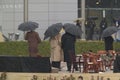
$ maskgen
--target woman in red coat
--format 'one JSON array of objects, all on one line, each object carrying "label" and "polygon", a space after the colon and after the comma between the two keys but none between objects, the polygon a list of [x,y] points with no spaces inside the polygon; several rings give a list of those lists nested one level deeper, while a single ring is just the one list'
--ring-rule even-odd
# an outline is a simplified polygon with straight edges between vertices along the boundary
[{"label": "woman in red coat", "polygon": [[28,32],[27,32],[25,36],[25,40],[29,41],[28,42],[28,44],[29,48],[28,46],[29,52],[29,56],[32,57],[37,57],[38,55],[38,45],[41,41],[41,40],[38,33],[34,31],[30,31]]}]

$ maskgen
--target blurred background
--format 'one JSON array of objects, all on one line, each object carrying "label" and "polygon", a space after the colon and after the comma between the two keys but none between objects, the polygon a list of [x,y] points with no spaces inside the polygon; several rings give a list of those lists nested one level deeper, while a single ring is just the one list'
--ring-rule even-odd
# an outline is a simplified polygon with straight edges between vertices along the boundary
[{"label": "blurred background", "polygon": [[[11,41],[18,40],[23,40],[24,34],[23,32],[18,30],[18,25],[23,22],[28,21],[34,21],[39,23],[39,28],[35,30],[38,32],[39,32],[40,37],[43,39],[44,37],[44,33],[45,31],[51,24],[59,22],[63,23],[63,24],[68,22],[70,23],[74,23],[74,20],[78,19],[76,18],[81,18],[81,9],[82,11],[81,4],[81,0],[0,0],[0,30],[4,37],[6,39],[13,40]],[[120,16],[119,14],[120,12],[120,0],[84,0],[85,2],[85,20],[92,16],[94,18],[95,16],[95,21],[94,19],[96,26],[95,26],[99,31],[99,26],[102,19],[105,18],[106,18],[108,25],[108,26],[112,24],[113,21],[118,20],[119,20]]]}]

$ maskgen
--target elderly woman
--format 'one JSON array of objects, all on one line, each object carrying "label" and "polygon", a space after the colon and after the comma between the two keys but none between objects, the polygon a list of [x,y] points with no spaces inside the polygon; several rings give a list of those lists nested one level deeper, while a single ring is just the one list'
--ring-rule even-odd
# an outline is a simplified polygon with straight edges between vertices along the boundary
[{"label": "elderly woman", "polygon": [[38,55],[38,45],[41,41],[41,40],[38,33],[34,31],[28,31],[25,36],[25,40],[29,41],[28,42],[28,47],[29,45],[28,49],[29,51],[29,56],[32,57],[37,57]]},{"label": "elderly woman", "polygon": [[61,43],[61,34],[60,33],[55,36],[51,37],[49,41],[50,41],[51,55],[51,57],[52,67],[56,67],[56,68],[60,69],[60,63],[62,59],[63,54],[62,56]]}]

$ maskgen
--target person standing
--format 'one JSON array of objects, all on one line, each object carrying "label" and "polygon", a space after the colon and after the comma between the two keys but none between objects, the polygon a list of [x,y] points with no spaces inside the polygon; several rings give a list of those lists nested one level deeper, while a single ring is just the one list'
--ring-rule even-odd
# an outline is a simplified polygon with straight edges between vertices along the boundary
[{"label": "person standing", "polygon": [[41,40],[38,33],[32,30],[31,30],[27,32],[25,36],[25,40],[29,41],[28,42],[28,44],[29,56],[32,57],[38,57],[39,56],[38,53],[38,45],[41,41]]},{"label": "person standing", "polygon": [[86,32],[86,40],[93,40],[94,29],[96,25],[94,20],[90,18],[91,19],[89,19],[85,22]]},{"label": "person standing", "polygon": [[113,44],[114,40],[112,36],[107,36],[109,37],[104,37],[105,49],[106,51],[113,50]]},{"label": "person standing", "polygon": [[109,68],[111,69],[111,65],[110,67],[111,63],[112,58],[113,60],[113,55],[111,54],[111,50],[113,50],[113,42],[114,40],[112,36],[107,36],[109,37],[104,37],[105,47],[106,52],[107,52],[105,60],[105,65],[109,67],[107,68]]},{"label": "person standing", "polygon": [[120,73],[120,49],[117,49],[116,52],[116,54],[113,66],[113,73]]},{"label": "person standing", "polygon": [[61,34],[60,33],[55,36],[51,37],[50,36],[50,41],[49,39],[50,43],[51,57],[50,56],[52,63],[52,67],[54,67],[60,69],[60,63],[62,60],[62,56],[61,43]]},{"label": "person standing", "polygon": [[99,40],[99,34],[100,32],[98,28],[97,27],[94,29],[93,40]]},{"label": "person standing", "polygon": [[73,58],[71,58],[75,56],[75,47],[76,37],[73,35],[67,32],[65,32],[65,35],[64,33],[61,39],[61,46],[63,50],[64,56],[64,62],[68,63],[67,64],[67,67],[68,71],[71,71],[71,63],[73,62],[71,62]]},{"label": "person standing", "polygon": [[[81,20],[76,20],[76,27],[77,25],[82,33],[81,24]],[[81,39],[81,35],[77,37],[77,38]]]},{"label": "person standing", "polygon": [[102,38],[102,33],[104,30],[105,29],[108,27],[107,23],[106,18],[103,18],[100,23],[100,33],[99,37],[100,35],[99,40],[103,39]]}]

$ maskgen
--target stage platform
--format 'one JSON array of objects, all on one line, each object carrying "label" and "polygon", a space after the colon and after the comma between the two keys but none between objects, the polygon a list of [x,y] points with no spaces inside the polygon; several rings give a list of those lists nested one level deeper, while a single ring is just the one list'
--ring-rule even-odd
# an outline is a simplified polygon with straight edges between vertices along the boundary
[{"label": "stage platform", "polygon": [[[5,72],[0,72],[1,75],[0,78],[5,78],[4,79],[0,79],[1,80],[79,80],[78,77],[81,76],[83,77],[83,80],[120,80],[120,74],[118,73],[87,73],[89,74],[85,73],[13,73],[9,72],[3,73]],[[7,75],[5,76],[3,77],[3,75]],[[92,78],[94,79],[91,79]]]},{"label": "stage platform", "polygon": [[11,56],[0,56],[0,72],[26,72],[31,73],[29,72],[34,73],[50,73],[51,71],[51,66],[49,57],[35,57],[37,58],[33,57],[27,57],[23,56],[25,57],[21,56],[23,57]]},{"label": "stage platform", "polygon": [[78,71],[78,72],[71,73],[64,70],[62,71],[58,71],[58,73],[51,73],[51,71],[52,71],[49,57],[34,58],[30,57],[22,57],[6,56],[0,56],[0,80],[81,80],[77,78],[79,78],[79,76],[82,76],[83,78],[83,80],[120,80],[120,73],[113,73],[113,71],[109,70],[105,72],[101,73],[82,73]]}]

